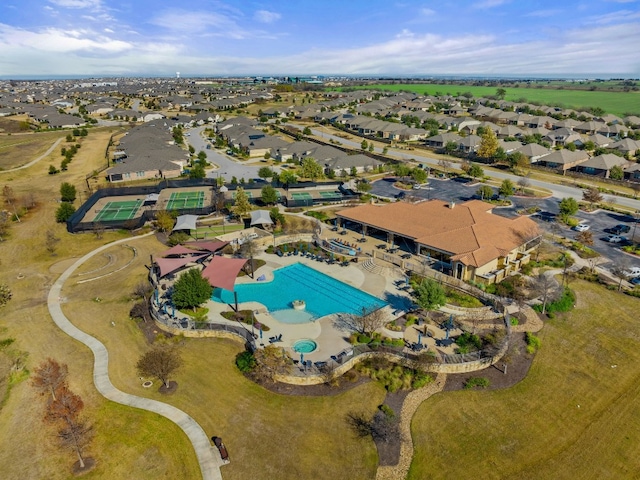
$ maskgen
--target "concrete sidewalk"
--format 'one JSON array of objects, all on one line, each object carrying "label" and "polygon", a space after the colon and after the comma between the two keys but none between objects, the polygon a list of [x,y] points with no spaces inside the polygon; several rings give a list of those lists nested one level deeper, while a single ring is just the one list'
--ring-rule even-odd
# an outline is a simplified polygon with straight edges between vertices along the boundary
[{"label": "concrete sidewalk", "polygon": [[[125,393],[114,387],[109,378],[108,369],[109,354],[105,346],[95,338],[85,333],[73,325],[66,317],[62,311],[60,304],[62,286],[75,270],[91,257],[117,244],[134,242],[136,239],[126,238],[103,246],[87,254],[78,260],[72,265],[56,280],[48,294],[48,308],[51,316],[56,325],[68,335],[89,347],[94,355],[94,383],[98,391],[106,398],[117,403],[157,413],[172,421],[182,429],[192,443],[201,468],[203,480],[222,480],[220,467],[223,463],[216,449],[211,444],[208,436],[197,422],[186,413],[170,405],[153,400]],[[155,234],[152,232],[143,236]]]}]

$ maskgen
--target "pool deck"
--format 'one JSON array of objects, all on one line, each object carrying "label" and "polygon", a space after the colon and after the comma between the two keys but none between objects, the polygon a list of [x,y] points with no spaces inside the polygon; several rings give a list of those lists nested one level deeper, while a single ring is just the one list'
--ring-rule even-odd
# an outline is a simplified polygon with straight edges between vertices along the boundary
[{"label": "pool deck", "polygon": [[[313,339],[319,346],[313,353],[304,354],[304,360],[319,361],[324,360],[352,346],[348,341],[350,332],[339,328],[335,323],[339,315],[329,315],[308,323],[300,324],[287,324],[278,321],[269,314],[264,305],[256,302],[239,303],[240,310],[254,310],[258,322],[268,326],[271,330],[262,334],[264,338],[256,340],[260,346],[270,345],[269,338],[282,334],[282,341],[274,343],[274,345],[286,348],[295,360],[299,355],[290,348],[298,339]],[[403,277],[388,276],[388,277],[365,271],[357,264],[342,267],[337,264],[331,265],[295,255],[279,257],[275,254],[264,253],[258,256],[267,263],[255,271],[254,278],[264,275],[267,281],[273,280],[273,271],[282,267],[296,263],[300,263],[377,297],[386,300],[387,293],[391,293],[395,296],[405,297],[406,303],[410,304],[410,297],[406,292],[398,291],[393,283]],[[227,304],[208,300],[206,306],[212,314],[232,310]],[[389,306],[386,309],[390,320],[404,313]],[[254,283],[257,281],[248,276],[237,278],[236,284]],[[292,300],[295,299],[295,292],[291,292]],[[238,323],[224,320],[232,325]],[[392,311],[396,311],[395,317]]]}]

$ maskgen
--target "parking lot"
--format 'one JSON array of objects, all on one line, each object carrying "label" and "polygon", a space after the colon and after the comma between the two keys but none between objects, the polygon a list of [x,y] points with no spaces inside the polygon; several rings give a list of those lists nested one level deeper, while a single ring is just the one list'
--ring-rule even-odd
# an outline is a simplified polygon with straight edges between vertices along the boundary
[{"label": "parking lot", "polygon": [[[640,260],[625,253],[620,248],[621,244],[613,244],[602,240],[610,234],[609,230],[620,223],[631,226],[630,232],[621,234],[631,240],[635,223],[631,217],[613,212],[600,210],[593,213],[579,211],[574,217],[590,225],[589,231],[593,234],[594,244],[592,248],[608,260],[599,265],[605,268],[611,268],[615,262],[629,267],[640,266]],[[443,180],[430,178],[428,187],[417,190],[402,190],[393,186],[396,178],[385,178],[372,183],[371,193],[392,199],[404,191],[406,200],[414,197],[418,199],[438,199],[446,201],[462,202],[479,198],[476,193],[480,184],[473,184],[465,179],[453,180]],[[517,216],[516,210],[537,206],[544,212],[542,216],[538,215],[531,217],[546,231],[574,239],[580,233],[558,222],[545,220],[554,219],[559,210],[559,200],[555,198],[533,198],[511,197],[514,206],[508,207],[496,207],[492,213],[509,217]],[[640,236],[640,224],[637,228],[636,237]],[[497,188],[492,189],[497,193]],[[553,215],[545,215],[547,212]]]}]

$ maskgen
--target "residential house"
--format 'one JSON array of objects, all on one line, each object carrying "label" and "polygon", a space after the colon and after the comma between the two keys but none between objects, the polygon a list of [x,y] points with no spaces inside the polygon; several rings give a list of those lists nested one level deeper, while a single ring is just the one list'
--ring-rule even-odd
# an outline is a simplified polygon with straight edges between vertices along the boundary
[{"label": "residential house", "polygon": [[535,143],[531,143],[529,144],[520,146],[520,147],[513,151],[515,152],[519,152],[523,154],[528,159],[530,163],[534,163],[538,161],[542,157],[552,152],[549,149],[542,146],[542,145]]},{"label": "residential house", "polygon": [[462,137],[455,133],[447,132],[449,133],[440,134],[430,137],[426,139],[426,145],[435,148],[444,148],[448,142],[452,142],[458,145],[462,139]]},{"label": "residential house", "polygon": [[591,158],[570,169],[581,173],[608,178],[610,174],[611,169],[615,166],[621,167],[623,170],[628,166],[629,162],[622,157],[612,154],[603,154]]},{"label": "residential house", "polygon": [[589,159],[588,153],[581,151],[572,151],[564,149],[555,151],[538,159],[537,163],[550,168],[557,169],[560,173],[565,174],[566,171],[573,168]]}]

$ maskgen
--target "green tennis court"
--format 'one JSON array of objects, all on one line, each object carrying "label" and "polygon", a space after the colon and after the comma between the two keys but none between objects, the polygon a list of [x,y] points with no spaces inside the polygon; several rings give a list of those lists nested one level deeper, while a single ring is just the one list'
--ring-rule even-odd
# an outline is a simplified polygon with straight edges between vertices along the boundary
[{"label": "green tennis court", "polygon": [[96,210],[97,214],[93,222],[110,221],[122,221],[131,219],[135,217],[137,212],[143,203],[143,200],[135,200],[133,201],[117,201],[109,202],[101,209]]},{"label": "green tennis court", "polygon": [[342,196],[340,192],[336,191],[320,191],[320,196],[324,199],[340,199]]},{"label": "green tennis court", "polygon": [[185,209],[202,208],[204,204],[204,198],[205,194],[204,191],[199,191],[195,192],[175,192],[171,194],[167,206],[167,210],[176,210]]},{"label": "green tennis court", "polygon": [[311,200],[312,198],[311,194],[307,192],[298,192],[294,193],[290,193],[293,200]]}]

